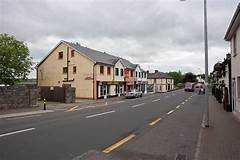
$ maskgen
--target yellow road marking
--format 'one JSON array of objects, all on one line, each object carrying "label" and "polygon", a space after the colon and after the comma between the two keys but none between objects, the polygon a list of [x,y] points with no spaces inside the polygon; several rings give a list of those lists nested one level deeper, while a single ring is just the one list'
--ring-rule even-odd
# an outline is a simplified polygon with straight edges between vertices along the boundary
[{"label": "yellow road marking", "polygon": [[105,153],[109,153],[115,149],[119,147],[130,140],[136,136],[135,134],[130,134],[130,135],[116,143],[107,148],[102,151]]},{"label": "yellow road marking", "polygon": [[73,107],[68,110],[67,111],[67,112],[72,111],[73,111],[80,106],[76,106],[74,107]]},{"label": "yellow road marking", "polygon": [[151,126],[155,125],[155,124],[161,120],[161,118],[157,118],[157,119],[150,123],[148,124]]}]

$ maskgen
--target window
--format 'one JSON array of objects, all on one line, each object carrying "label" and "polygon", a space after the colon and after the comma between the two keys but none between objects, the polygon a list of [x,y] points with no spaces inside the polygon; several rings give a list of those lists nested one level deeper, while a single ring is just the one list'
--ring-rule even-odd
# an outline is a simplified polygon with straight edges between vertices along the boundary
[{"label": "window", "polygon": [[130,74],[130,76],[133,77],[133,71],[131,69]]},{"label": "window", "polygon": [[237,78],[237,90],[238,98],[240,98],[240,76],[238,77]]},{"label": "window", "polygon": [[232,48],[233,56],[236,56],[237,55],[237,51],[236,44],[237,46],[236,41],[236,33],[233,37],[233,43]]},{"label": "window", "polygon": [[66,74],[68,72],[68,68],[67,67],[63,67],[63,74]]},{"label": "window", "polygon": [[111,67],[107,67],[107,74],[110,75],[111,75]]},{"label": "window", "polygon": [[139,74],[139,79],[141,76],[141,72],[139,72],[138,76]]},{"label": "window", "polygon": [[74,57],[74,50],[71,50],[71,57]]},{"label": "window", "polygon": [[59,52],[58,55],[58,59],[63,59],[63,52]]},{"label": "window", "polygon": [[121,76],[123,76],[123,69],[121,69]]},{"label": "window", "polygon": [[118,76],[119,76],[119,68],[115,68],[115,75]]},{"label": "window", "polygon": [[135,77],[138,77],[138,72],[136,70],[135,75]]},{"label": "window", "polygon": [[73,66],[73,74],[76,74],[76,68],[77,70],[76,66]]},{"label": "window", "polygon": [[100,74],[104,74],[104,66],[100,66]]}]

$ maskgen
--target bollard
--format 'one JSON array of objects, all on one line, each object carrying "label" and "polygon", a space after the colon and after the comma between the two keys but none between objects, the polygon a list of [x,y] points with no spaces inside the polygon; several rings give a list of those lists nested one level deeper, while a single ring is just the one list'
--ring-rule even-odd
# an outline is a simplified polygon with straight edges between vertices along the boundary
[{"label": "bollard", "polygon": [[43,101],[44,105],[44,110],[46,110],[46,101],[45,97]]}]

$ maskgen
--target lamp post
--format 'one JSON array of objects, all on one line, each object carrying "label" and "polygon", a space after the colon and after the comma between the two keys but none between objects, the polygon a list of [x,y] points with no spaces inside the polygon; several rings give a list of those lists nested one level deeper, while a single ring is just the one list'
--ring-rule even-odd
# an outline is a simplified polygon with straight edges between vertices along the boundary
[{"label": "lamp post", "polygon": [[[206,118],[204,122],[205,123],[204,125],[205,127],[209,127],[209,97],[208,80],[208,40],[207,23],[207,0],[204,0],[204,40],[205,56],[205,91],[206,105],[207,103],[206,110]],[[185,0],[179,0],[182,1],[187,1]]]}]

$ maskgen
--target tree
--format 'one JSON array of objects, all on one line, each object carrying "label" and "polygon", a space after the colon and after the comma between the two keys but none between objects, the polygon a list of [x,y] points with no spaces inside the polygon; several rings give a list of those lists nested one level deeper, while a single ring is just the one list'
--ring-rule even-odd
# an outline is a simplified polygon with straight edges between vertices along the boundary
[{"label": "tree", "polygon": [[184,77],[184,82],[197,82],[196,74],[195,76],[193,73],[189,72],[185,74]]},{"label": "tree", "polygon": [[0,34],[0,84],[11,85],[13,85],[23,80],[25,80],[30,72],[32,64],[32,58],[30,58],[28,48],[24,42],[16,40],[16,38],[7,34]]},{"label": "tree", "polygon": [[183,83],[183,76],[180,70],[178,72],[176,71],[172,71],[168,73],[174,80],[174,84],[177,85],[175,84]]}]

